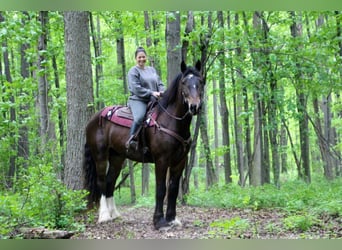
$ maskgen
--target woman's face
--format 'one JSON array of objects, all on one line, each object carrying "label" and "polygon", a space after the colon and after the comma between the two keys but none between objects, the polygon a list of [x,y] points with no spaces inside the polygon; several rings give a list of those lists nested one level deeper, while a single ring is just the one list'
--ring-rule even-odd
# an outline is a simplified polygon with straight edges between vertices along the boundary
[{"label": "woman's face", "polygon": [[146,59],[146,54],[143,52],[138,52],[136,57],[136,61],[138,66],[143,68],[145,65],[147,58]]}]

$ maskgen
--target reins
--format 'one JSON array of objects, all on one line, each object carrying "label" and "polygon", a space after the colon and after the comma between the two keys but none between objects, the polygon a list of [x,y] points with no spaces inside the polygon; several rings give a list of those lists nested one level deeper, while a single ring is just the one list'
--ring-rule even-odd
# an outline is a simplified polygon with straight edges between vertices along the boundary
[{"label": "reins", "polygon": [[180,121],[185,119],[190,113],[189,110],[181,117],[176,117],[178,116],[173,115],[167,111],[168,110],[161,105],[159,100],[157,100],[157,102],[158,104],[165,113],[172,118]]}]

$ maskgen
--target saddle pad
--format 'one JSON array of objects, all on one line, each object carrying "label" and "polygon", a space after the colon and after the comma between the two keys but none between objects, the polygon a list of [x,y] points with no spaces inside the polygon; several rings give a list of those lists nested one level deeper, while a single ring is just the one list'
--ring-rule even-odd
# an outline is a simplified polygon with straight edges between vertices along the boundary
[{"label": "saddle pad", "polygon": [[[115,106],[111,106],[104,108],[102,112],[100,117],[119,125],[130,128],[133,122],[133,116],[129,107],[125,106],[117,105],[113,105]],[[148,111],[147,119],[144,124],[144,125],[148,127],[155,126],[156,122],[157,114],[153,110],[149,112]]]},{"label": "saddle pad", "polygon": [[101,113],[101,117],[112,122],[116,124],[130,128],[132,124],[133,120],[133,117],[129,107],[125,106],[117,105],[113,106],[105,107]]}]

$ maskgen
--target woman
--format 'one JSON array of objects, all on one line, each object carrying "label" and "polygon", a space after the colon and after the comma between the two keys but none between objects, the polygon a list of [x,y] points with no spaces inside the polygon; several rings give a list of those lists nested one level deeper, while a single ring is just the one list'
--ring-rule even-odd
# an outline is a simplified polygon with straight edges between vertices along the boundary
[{"label": "woman", "polygon": [[146,111],[147,105],[151,98],[154,97],[159,98],[164,90],[164,85],[160,79],[156,71],[153,67],[145,65],[147,60],[147,56],[146,52],[143,47],[138,47],[135,53],[136,65],[131,68],[128,73],[128,84],[129,90],[131,94],[129,98],[128,105],[131,109],[133,116],[133,123],[130,130],[130,136],[126,144],[126,149],[132,149],[137,150],[138,143],[135,139],[136,135],[141,127]]}]

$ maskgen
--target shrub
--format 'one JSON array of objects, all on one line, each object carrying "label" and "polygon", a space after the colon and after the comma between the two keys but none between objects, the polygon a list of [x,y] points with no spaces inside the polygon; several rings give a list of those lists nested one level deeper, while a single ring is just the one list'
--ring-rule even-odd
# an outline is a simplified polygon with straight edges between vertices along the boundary
[{"label": "shrub", "polygon": [[39,164],[36,166],[30,167],[23,173],[21,173],[20,181],[17,182],[15,188],[18,192],[14,193],[8,192],[0,197],[0,204],[3,209],[0,214],[0,223],[2,226],[0,232],[1,238],[5,238],[18,227],[24,227],[34,226],[32,227],[43,226],[49,228],[56,228],[70,230],[80,230],[82,225],[76,222],[75,215],[86,208],[86,193],[83,189],[77,191],[68,189],[57,177],[53,168],[50,164]]}]

